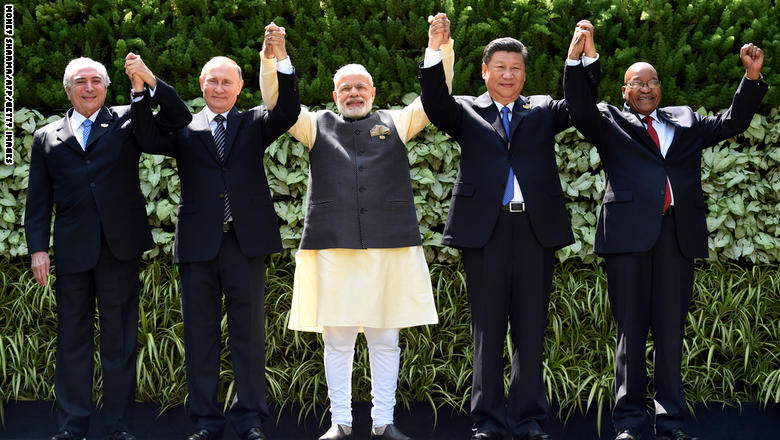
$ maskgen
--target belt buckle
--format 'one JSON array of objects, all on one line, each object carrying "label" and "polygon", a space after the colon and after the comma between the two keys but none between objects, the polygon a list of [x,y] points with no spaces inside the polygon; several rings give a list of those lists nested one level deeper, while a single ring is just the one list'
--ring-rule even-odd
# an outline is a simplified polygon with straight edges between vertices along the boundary
[{"label": "belt buckle", "polygon": [[509,212],[523,212],[526,210],[525,203],[523,202],[509,202]]}]

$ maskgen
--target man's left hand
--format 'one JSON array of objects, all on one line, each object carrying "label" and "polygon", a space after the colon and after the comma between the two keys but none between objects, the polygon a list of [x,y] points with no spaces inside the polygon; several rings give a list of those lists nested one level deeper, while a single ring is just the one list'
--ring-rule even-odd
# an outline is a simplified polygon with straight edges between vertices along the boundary
[{"label": "man's left hand", "polygon": [[746,69],[746,76],[748,79],[755,80],[759,79],[761,75],[760,71],[762,67],[764,59],[763,51],[752,43],[744,44],[740,51],[740,58]]},{"label": "man's left hand", "polygon": [[131,80],[135,92],[143,92],[143,85],[146,84],[149,88],[154,89],[156,88],[156,78],[150,69],[145,64],[139,55],[129,52],[125,59],[125,71],[127,75]]},{"label": "man's left hand", "polygon": [[440,50],[441,45],[447,43],[450,38],[450,22],[445,13],[437,13],[436,16],[428,16],[429,28],[429,37],[428,48],[435,51]]}]

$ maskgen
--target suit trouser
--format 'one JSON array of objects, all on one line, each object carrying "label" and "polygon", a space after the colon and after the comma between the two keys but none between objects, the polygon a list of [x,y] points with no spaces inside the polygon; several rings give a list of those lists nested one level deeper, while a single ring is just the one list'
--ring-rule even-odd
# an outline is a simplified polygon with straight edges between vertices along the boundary
[{"label": "suit trouser", "polygon": [[63,274],[57,273],[56,286],[57,316],[57,339],[55,381],[55,391],[59,414],[58,419],[60,430],[68,430],[78,434],[86,434],[89,426],[89,417],[93,407],[92,400],[93,377],[95,300],[98,306],[100,334],[100,352],[103,382],[103,414],[108,432],[130,430],[131,411],[136,389],[135,370],[137,351],[138,309],[140,283],[139,276],[139,258],[121,262],[113,256],[105,240],[101,238],[101,250],[96,266],[84,272]]},{"label": "suit trouser", "polygon": [[[371,374],[371,383],[372,407],[371,414],[374,426],[378,427],[393,423],[394,410],[400,360],[399,329],[373,328],[365,327],[364,332],[368,345]],[[331,423],[352,426],[352,402],[351,382],[355,343],[359,327],[325,326],[322,333],[324,345],[324,363],[329,397],[331,404]]]},{"label": "suit trouser", "polygon": [[615,386],[616,402],[613,414],[613,422],[616,430],[640,427],[646,416],[647,373],[646,368],[646,342],[649,330],[653,333],[654,347],[655,423],[657,433],[681,427],[688,414],[680,371],[682,358],[682,343],[685,319],[691,300],[693,281],[693,260],[682,255],[679,249],[673,216],[664,217],[660,236],[653,248],[646,252],[605,255],[608,284],[608,294],[617,329],[617,343],[615,357]]},{"label": "suit trouser", "polygon": [[189,414],[199,429],[206,429],[214,433],[223,433],[225,422],[222,407],[218,400],[221,341],[222,298],[224,292],[229,338],[230,358],[232,363],[235,383],[236,395],[227,415],[235,431],[240,434],[255,426],[260,426],[270,415],[265,396],[264,257],[246,258],[241,251],[233,231],[224,232],[219,251],[214,260],[204,262],[180,263],[179,268],[182,287],[182,301],[185,347],[185,360],[189,395],[187,401]]},{"label": "suit trouser", "polygon": [[[467,291],[471,316],[474,346],[474,365],[471,404],[471,415],[474,429],[502,436],[508,431],[515,436],[522,436],[531,430],[540,429],[547,419],[548,405],[544,391],[542,374],[543,342],[554,263],[553,249],[541,246],[536,239],[526,214],[502,211],[489,241],[483,248],[463,249],[463,262],[466,275]],[[509,396],[504,398],[503,357],[508,322],[512,344]]]}]

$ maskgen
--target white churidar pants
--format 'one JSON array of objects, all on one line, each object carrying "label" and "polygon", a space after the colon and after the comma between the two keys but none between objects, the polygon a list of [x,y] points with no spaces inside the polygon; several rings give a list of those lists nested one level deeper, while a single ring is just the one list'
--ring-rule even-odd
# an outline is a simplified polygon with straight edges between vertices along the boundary
[{"label": "white churidar pants", "polygon": [[[399,329],[363,328],[368,345],[372,388],[372,407],[371,414],[374,427],[379,427],[393,423],[393,417],[400,360]],[[360,327],[340,327],[324,326],[322,333],[324,348],[324,365],[329,397],[332,423],[352,426],[352,402],[351,382],[355,342]]]}]

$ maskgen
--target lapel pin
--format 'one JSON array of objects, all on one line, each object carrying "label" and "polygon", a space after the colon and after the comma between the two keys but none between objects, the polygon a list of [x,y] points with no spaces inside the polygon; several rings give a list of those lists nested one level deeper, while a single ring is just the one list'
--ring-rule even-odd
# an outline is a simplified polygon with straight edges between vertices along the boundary
[{"label": "lapel pin", "polygon": [[101,127],[106,128],[110,125],[107,123],[101,123],[101,125],[100,123]]},{"label": "lapel pin", "polygon": [[525,109],[530,109],[530,105],[526,104],[524,104],[523,107]]}]

